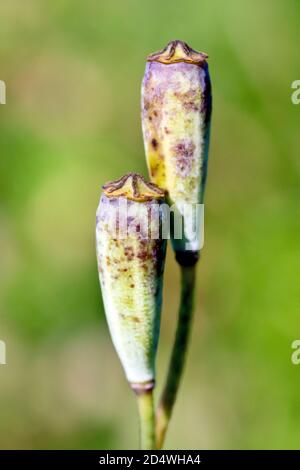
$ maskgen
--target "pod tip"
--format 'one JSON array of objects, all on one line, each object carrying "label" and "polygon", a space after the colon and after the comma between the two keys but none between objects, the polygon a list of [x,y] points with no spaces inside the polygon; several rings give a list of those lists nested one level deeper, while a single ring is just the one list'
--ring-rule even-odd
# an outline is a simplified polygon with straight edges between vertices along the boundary
[{"label": "pod tip", "polygon": [[144,177],[136,173],[128,173],[121,178],[117,180],[106,183],[103,187],[104,194],[108,197],[122,197],[139,202],[143,202],[148,201],[154,199],[163,199],[165,195],[165,191],[153,183],[146,181]]},{"label": "pod tip", "polygon": [[193,50],[188,44],[182,41],[178,40],[173,40],[168,43],[166,47],[159,51],[151,54],[147,57],[147,61],[152,62],[160,62],[166,64],[170,64],[174,63],[183,62],[189,63],[197,65],[201,65],[205,63],[208,56],[206,53]]}]

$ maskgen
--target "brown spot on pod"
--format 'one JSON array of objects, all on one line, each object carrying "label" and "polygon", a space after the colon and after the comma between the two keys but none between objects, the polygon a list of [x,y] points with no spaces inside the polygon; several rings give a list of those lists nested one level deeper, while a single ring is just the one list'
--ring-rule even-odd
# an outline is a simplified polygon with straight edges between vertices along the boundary
[{"label": "brown spot on pod", "polygon": [[154,165],[156,166],[152,166],[150,170],[151,176],[154,177],[155,177],[155,176],[157,173],[158,169],[158,165]]},{"label": "brown spot on pod", "polygon": [[179,175],[184,176],[188,176],[192,168],[192,160],[195,149],[195,145],[192,140],[182,139],[175,145],[173,150],[176,161],[176,171]]},{"label": "brown spot on pod", "polygon": [[124,249],[124,253],[128,261],[131,261],[134,257],[134,253],[133,248],[129,246],[125,246]]},{"label": "brown spot on pod", "polygon": [[183,107],[188,111],[196,111],[194,112],[200,111],[200,106],[196,103],[192,101],[183,102]]},{"label": "brown spot on pod", "polygon": [[180,101],[183,107],[186,111],[191,111],[200,112],[201,108],[201,96],[198,90],[192,89],[186,92],[182,93],[176,91],[174,92],[174,96]]},{"label": "brown spot on pod", "polygon": [[138,251],[137,258],[143,261],[147,260],[149,257],[148,252],[146,251],[140,251],[139,253]]},{"label": "brown spot on pod", "polygon": [[154,149],[157,149],[158,147],[158,142],[154,137],[151,142]]}]

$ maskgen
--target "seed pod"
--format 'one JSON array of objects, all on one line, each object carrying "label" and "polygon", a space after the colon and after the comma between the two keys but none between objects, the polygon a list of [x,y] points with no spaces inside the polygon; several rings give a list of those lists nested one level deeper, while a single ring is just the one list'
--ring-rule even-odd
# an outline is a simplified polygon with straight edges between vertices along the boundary
[{"label": "seed pod", "polygon": [[196,260],[202,241],[198,233],[193,240],[189,235],[189,231],[194,225],[197,205],[203,203],[207,169],[211,108],[211,88],[208,67],[206,60],[208,56],[204,53],[194,51],[186,43],[177,40],[171,42],[162,50],[148,56],[142,87],[142,124],[145,148],[149,173],[152,181],[167,191],[169,204],[173,206],[175,213],[179,214],[186,230],[184,238],[177,239],[171,231],[172,242],[178,261],[187,264],[192,263]]},{"label": "seed pod", "polygon": [[128,380],[137,392],[153,388],[155,377],[155,359],[159,334],[164,262],[167,242],[161,238],[162,208],[165,192],[152,183],[148,183],[139,175],[130,173],[118,180],[104,185],[97,212],[96,231],[97,253],[100,281],[106,316],[113,342],[125,371]]}]

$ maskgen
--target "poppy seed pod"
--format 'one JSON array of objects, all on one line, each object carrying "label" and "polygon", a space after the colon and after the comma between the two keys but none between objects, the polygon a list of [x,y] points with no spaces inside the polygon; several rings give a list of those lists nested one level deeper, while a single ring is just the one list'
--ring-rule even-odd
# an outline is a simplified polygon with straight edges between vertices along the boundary
[{"label": "poppy seed pod", "polygon": [[163,273],[166,248],[166,241],[161,238],[161,226],[163,214],[161,209],[164,201],[164,191],[152,183],[148,183],[139,175],[130,173],[118,180],[104,185],[97,212],[96,229],[97,255],[100,281],[106,316],[113,342],[132,388],[138,392],[153,388],[155,377],[155,359],[159,334],[162,297]]},{"label": "poppy seed pod", "polygon": [[184,236],[178,240],[171,231],[172,244],[179,262],[188,263],[196,260],[203,241],[200,236],[200,230],[193,240],[189,233],[195,225],[195,215],[203,201],[207,170],[211,108],[211,87],[206,54],[194,51],[186,43],[177,40],[170,42],[162,51],[148,55],[145,74],[142,85],[142,126],[148,169],[152,181],[167,191],[169,204],[173,207],[174,213],[179,215],[184,227]]}]

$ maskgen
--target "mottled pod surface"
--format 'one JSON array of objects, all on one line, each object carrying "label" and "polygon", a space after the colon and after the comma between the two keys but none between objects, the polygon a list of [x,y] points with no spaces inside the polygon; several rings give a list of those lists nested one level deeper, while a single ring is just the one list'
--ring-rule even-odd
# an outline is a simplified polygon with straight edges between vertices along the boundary
[{"label": "mottled pod surface", "polygon": [[163,274],[166,246],[166,240],[161,239],[161,229],[162,215],[161,206],[164,200],[164,191],[158,188],[154,184],[148,183],[140,176],[135,174],[129,174],[118,180],[104,186],[97,212],[96,229],[97,255],[100,281],[106,315],[113,342],[124,368],[128,381],[138,387],[151,387],[155,379],[155,359],[159,334],[162,297]]},{"label": "mottled pod surface", "polygon": [[[148,56],[145,73],[142,85],[142,124],[145,148],[149,173],[152,181],[167,191],[170,204],[174,204],[176,209],[180,214],[184,215],[184,205],[189,204],[203,203],[207,168],[211,106],[211,87],[206,54],[194,51],[186,43],[179,41],[171,41],[163,50]],[[183,244],[175,241],[175,249],[184,250]],[[193,248],[198,249],[197,239]]]}]

